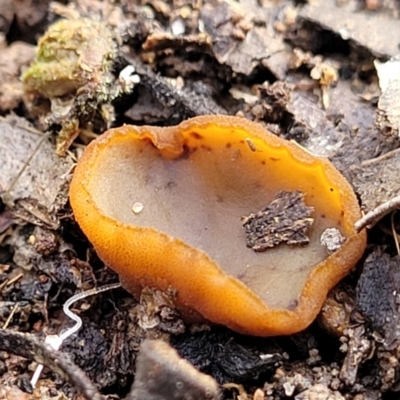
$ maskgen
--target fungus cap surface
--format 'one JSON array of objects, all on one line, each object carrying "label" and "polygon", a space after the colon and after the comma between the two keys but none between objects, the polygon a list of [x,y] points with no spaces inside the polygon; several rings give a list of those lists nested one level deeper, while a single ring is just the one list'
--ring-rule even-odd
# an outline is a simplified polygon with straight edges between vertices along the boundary
[{"label": "fungus cap surface", "polygon": [[[307,327],[317,315],[329,290],[348,273],[362,255],[366,243],[365,233],[356,234],[353,225],[360,215],[357,200],[350,186],[342,175],[326,160],[315,157],[298,147],[267,132],[259,125],[238,117],[201,116],[168,128],[126,126],[108,131],[88,146],[78,164],[71,184],[70,197],[76,219],[104,262],[119,273],[123,287],[137,295],[145,285],[165,290],[171,287],[176,291],[176,304],[185,312],[192,310],[212,322],[222,324],[243,333],[262,336],[294,333]],[[309,244],[302,246],[292,246],[282,243],[263,252],[257,252],[246,246],[246,237],[241,218],[264,209],[280,191],[301,191],[306,207],[313,207],[312,224],[308,232]],[[346,239],[339,249],[330,256],[321,242],[322,234],[333,227]]]}]

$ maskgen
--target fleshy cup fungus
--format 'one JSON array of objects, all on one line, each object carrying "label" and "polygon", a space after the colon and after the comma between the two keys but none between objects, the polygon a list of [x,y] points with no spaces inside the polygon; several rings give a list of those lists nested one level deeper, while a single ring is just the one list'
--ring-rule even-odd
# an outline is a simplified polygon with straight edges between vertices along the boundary
[{"label": "fleshy cup fungus", "polygon": [[[313,156],[297,146],[266,131],[259,125],[238,117],[216,116],[202,116],[188,120],[175,127],[125,126],[108,131],[88,146],[78,164],[71,183],[70,200],[77,221],[103,261],[118,273],[122,284],[127,290],[136,295],[146,286],[165,291],[172,288],[175,295],[175,303],[185,316],[193,321],[199,317],[242,333],[260,336],[287,335],[303,330],[315,319],[330,289],[351,270],[363,253],[366,242],[365,232],[356,233],[354,223],[361,216],[358,202],[349,184],[329,161]],[[341,243],[331,255],[321,241],[326,232],[336,232]]]}]

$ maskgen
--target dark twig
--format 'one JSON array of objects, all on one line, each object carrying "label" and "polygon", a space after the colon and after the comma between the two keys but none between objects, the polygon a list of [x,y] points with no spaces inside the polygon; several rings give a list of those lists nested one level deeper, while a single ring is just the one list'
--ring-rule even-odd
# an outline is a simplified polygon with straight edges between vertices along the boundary
[{"label": "dark twig", "polygon": [[178,90],[171,85],[166,79],[152,71],[150,67],[143,64],[138,58],[124,51],[121,55],[128,63],[134,67],[135,73],[139,75],[140,79],[140,84],[144,86],[163,106],[174,111],[181,121],[198,115],[211,114],[226,114],[227,112],[212,99],[211,96],[193,92],[185,89]]},{"label": "dark twig", "polygon": [[80,368],[79,368],[68,359],[66,355],[61,352],[53,350],[50,346],[40,341],[32,335],[8,330],[0,329],[0,349],[9,353],[23,357],[41,364],[45,365],[64,379],[73,385],[87,400],[105,400],[105,397],[100,394],[94,385]]}]

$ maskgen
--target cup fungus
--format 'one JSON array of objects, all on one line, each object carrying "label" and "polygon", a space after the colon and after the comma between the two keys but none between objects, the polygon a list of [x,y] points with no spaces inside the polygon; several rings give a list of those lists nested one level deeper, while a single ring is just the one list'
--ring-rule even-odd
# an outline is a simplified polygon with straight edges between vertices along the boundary
[{"label": "cup fungus", "polygon": [[70,198],[76,219],[104,262],[119,273],[122,285],[137,296],[145,286],[162,290],[173,289],[176,304],[188,318],[202,317],[214,323],[221,324],[242,333],[260,336],[291,334],[304,329],[313,321],[320,309],[329,290],[350,271],[362,254],[366,243],[366,232],[356,233],[354,223],[361,216],[355,194],[345,179],[327,160],[315,157],[297,146],[268,133],[259,125],[238,117],[216,116],[200,116],[173,127],[125,126],[110,130],[89,145],[78,163],[71,185]]}]

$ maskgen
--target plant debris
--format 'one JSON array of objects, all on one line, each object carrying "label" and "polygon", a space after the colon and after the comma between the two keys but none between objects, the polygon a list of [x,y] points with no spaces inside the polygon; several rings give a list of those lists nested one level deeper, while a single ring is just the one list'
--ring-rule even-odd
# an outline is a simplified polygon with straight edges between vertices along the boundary
[{"label": "plant debris", "polygon": [[[253,1],[207,0],[201,2],[152,0],[115,2],[92,0],[72,0],[64,4],[44,0],[15,2],[0,0],[0,168],[0,320],[3,328],[0,333],[0,398],[49,400],[93,398],[98,395],[109,400],[121,400],[130,394],[139,346],[146,338],[168,341],[199,370],[226,384],[220,396],[225,400],[330,399],[376,400],[397,398],[400,387],[398,312],[398,248],[400,224],[398,172],[399,168],[398,55],[400,3],[395,0],[330,0],[318,1],[268,0]],[[317,322],[303,332],[286,338],[253,339],[214,327],[184,324],[170,300],[175,294],[146,290],[138,301],[122,290],[75,304],[73,310],[83,321],[82,329],[56,353],[47,348],[49,359],[37,358],[46,335],[58,334],[68,323],[62,311],[64,303],[78,292],[115,282],[116,276],[101,263],[75,223],[67,201],[69,178],[82,147],[108,127],[125,123],[171,125],[200,114],[236,114],[263,124],[269,131],[299,143],[310,152],[329,158],[354,186],[366,214],[358,229],[370,228],[365,266],[360,265],[330,293]],[[51,26],[64,23],[70,28],[86,20],[84,28],[98,33],[74,40],[71,50],[62,49],[59,41],[50,39]],[[278,231],[267,237],[253,235],[254,247],[291,241],[290,233]],[[81,376],[66,383],[62,367],[66,352],[74,363],[70,368]],[[36,366],[31,360],[47,364],[34,391],[28,383]],[[321,238],[328,252],[340,245],[340,238],[332,231]],[[306,241],[307,206],[303,204],[303,227],[298,245]],[[40,79],[25,79],[25,88],[20,76],[29,76],[32,60]],[[155,363],[170,372],[171,361],[159,358]],[[57,158],[54,132],[58,137],[58,153],[65,152],[65,158]],[[98,55],[94,58],[82,64],[80,56]],[[54,54],[45,56],[39,52],[51,48]],[[61,93],[55,92],[51,77],[57,77],[56,86]],[[40,40],[36,62],[33,47]],[[66,28],[56,39],[72,31]]]},{"label": "plant debris", "polygon": [[339,230],[335,228],[328,228],[322,233],[321,238],[320,240],[322,245],[326,247],[328,253],[331,254],[336,251],[340,249],[341,245],[345,242],[345,238],[341,235]]},{"label": "plant debris", "polygon": [[220,397],[218,385],[211,377],[201,373],[188,362],[180,358],[175,350],[171,348],[168,344],[159,340],[157,341],[144,341],[141,345],[137,360],[136,378],[131,392],[125,400],[139,400],[143,399],[154,400],[161,400],[182,399],[191,398],[201,400],[218,400]]},{"label": "plant debris", "polygon": [[379,81],[379,85],[382,92],[378,102],[378,107],[376,119],[376,122],[380,130],[384,131],[387,135],[391,133],[397,136],[400,134],[400,105],[398,99],[400,91],[400,60],[393,59],[381,64],[377,59],[374,64],[377,70]]},{"label": "plant debris", "polygon": [[250,343],[236,334],[218,329],[206,330],[186,335],[180,335],[171,338],[171,343],[181,356],[188,360],[201,371],[211,375],[221,383],[232,382],[236,382],[240,383],[245,382],[255,381],[264,374],[270,373],[278,366],[282,364],[283,357],[279,352],[279,348],[272,343],[268,342],[264,343],[261,340],[261,346],[257,347],[253,342]]},{"label": "plant debris", "polygon": [[396,149],[379,157],[367,160],[359,164],[352,166],[349,171],[354,185],[362,199],[362,203],[366,212],[370,212],[383,204],[400,195],[400,185],[398,181],[397,176],[400,165],[400,151]]},{"label": "plant debris", "polygon": [[94,116],[102,117],[107,128],[114,117],[108,115],[113,111],[106,111],[106,106],[122,92],[131,90],[134,83],[128,84],[129,77],[119,85],[110,72],[117,52],[116,45],[112,33],[103,22],[84,18],[73,20],[61,20],[50,27],[43,37],[39,40],[37,53],[34,62],[22,77],[24,88],[30,98],[31,102],[36,101],[35,96],[50,100],[50,110],[45,109],[47,105],[38,113],[43,115],[47,111],[46,124],[49,127],[55,124],[62,126],[58,134],[57,155],[64,155],[72,142],[78,135],[81,129],[94,120]]},{"label": "plant debris", "polygon": [[356,289],[357,297],[356,296],[358,310],[366,317],[370,320],[372,327],[381,334],[386,348],[392,348],[397,347],[400,343],[400,293],[398,289],[400,286],[400,272],[399,270],[400,260],[399,256],[392,258],[381,250],[377,250],[369,255],[364,264],[363,271],[358,282]]},{"label": "plant debris", "polygon": [[178,88],[171,81],[157,75],[151,69],[136,58],[129,54],[124,54],[124,59],[132,65],[140,78],[140,82],[135,89],[139,95],[139,100],[130,109],[126,111],[125,115],[135,122],[142,121],[148,124],[155,124],[163,121],[168,120],[170,124],[177,123],[185,119],[199,115],[208,114],[226,114],[226,110],[215,102],[211,89],[208,85],[199,83]]},{"label": "plant debris", "polygon": [[285,242],[289,245],[299,245],[303,246],[309,244],[309,239],[307,233],[313,222],[313,218],[310,218],[315,208],[306,206],[304,199],[304,193],[297,191],[289,192],[279,191],[269,205],[262,210],[256,213],[252,213],[248,216],[242,218],[242,223],[246,231],[246,238],[247,246],[257,252],[261,252],[278,245]]},{"label": "plant debris", "polygon": [[[54,228],[58,227],[57,215],[59,210],[67,203],[69,175],[72,171],[73,163],[72,157],[68,156],[61,160],[55,156],[55,148],[42,133],[33,129],[27,121],[15,116],[10,116],[4,119],[0,119],[0,140],[2,144],[0,148],[0,155],[2,170],[0,181],[0,193],[4,203],[11,204],[16,203],[22,219]],[[22,216],[22,209],[25,211]]]},{"label": "plant debris", "polygon": [[72,364],[62,353],[56,352],[49,345],[40,342],[32,335],[0,329],[0,349],[29,359],[32,359],[51,368],[58,374],[64,378],[73,382],[80,390],[87,400],[104,400],[104,398],[97,390],[90,380],[86,376],[77,366]]}]

